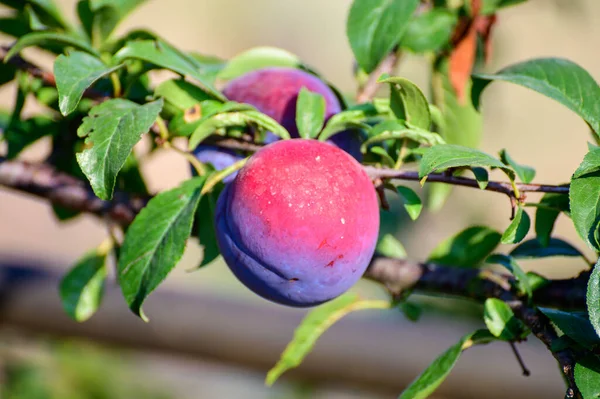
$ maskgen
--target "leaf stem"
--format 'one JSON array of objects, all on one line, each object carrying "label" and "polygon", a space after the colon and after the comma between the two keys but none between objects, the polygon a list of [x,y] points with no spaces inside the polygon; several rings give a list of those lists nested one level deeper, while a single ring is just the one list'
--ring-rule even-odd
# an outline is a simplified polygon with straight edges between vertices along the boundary
[{"label": "leaf stem", "polygon": [[117,71],[110,73],[110,76],[111,82],[113,86],[113,93],[115,98],[121,97],[122,93],[122,88],[120,80]]},{"label": "leaf stem", "polygon": [[201,193],[203,195],[212,190],[217,184],[228,176],[242,168],[246,163],[250,157],[247,157],[220,171],[211,176],[207,181],[202,190]]}]

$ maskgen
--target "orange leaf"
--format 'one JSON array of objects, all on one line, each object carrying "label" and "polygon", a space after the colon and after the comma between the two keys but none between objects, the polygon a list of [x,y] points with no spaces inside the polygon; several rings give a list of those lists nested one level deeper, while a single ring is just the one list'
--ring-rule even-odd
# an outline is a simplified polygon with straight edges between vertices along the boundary
[{"label": "orange leaf", "polygon": [[475,24],[471,24],[467,33],[456,45],[450,56],[449,71],[449,76],[451,84],[455,91],[460,104],[464,104],[465,100],[465,88],[471,73],[475,59],[477,40],[477,31],[475,28]]},{"label": "orange leaf", "polygon": [[491,56],[492,51],[491,32],[492,28],[497,21],[497,16],[495,14],[488,16],[479,16],[475,19],[474,23],[477,31],[482,38],[484,42],[484,46],[485,62],[488,63]]}]

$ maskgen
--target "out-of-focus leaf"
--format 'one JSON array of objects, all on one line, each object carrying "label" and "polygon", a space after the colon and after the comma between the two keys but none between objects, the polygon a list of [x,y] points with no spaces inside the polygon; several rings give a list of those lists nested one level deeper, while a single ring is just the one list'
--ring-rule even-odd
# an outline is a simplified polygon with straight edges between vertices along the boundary
[{"label": "out-of-focus leaf", "polygon": [[519,265],[511,256],[500,254],[492,254],[486,259],[486,263],[493,264],[498,264],[504,266],[508,270],[514,275],[516,279],[518,284],[518,288],[521,294],[526,294],[531,298],[533,291],[531,286],[529,277],[525,273]]},{"label": "out-of-focus leaf", "polygon": [[583,346],[587,348],[600,345],[600,338],[596,333],[586,313],[582,312],[568,312],[556,309],[546,308],[537,308],[543,313],[565,334]]},{"label": "out-of-focus leaf", "polygon": [[286,50],[274,47],[264,46],[252,48],[241,53],[232,58],[221,71],[217,75],[218,79],[227,80],[233,79],[252,71],[269,67],[282,67],[297,68],[301,66],[301,60],[295,55]]},{"label": "out-of-focus leaf", "polygon": [[567,242],[557,238],[551,238],[546,246],[542,246],[538,239],[532,239],[522,243],[511,251],[510,255],[516,259],[531,259],[557,256],[574,257],[578,257],[583,256],[580,251]]},{"label": "out-of-focus leaf", "polygon": [[510,166],[514,170],[516,174],[523,183],[530,183],[534,179],[536,174],[535,169],[527,166],[521,165],[515,162],[504,149],[501,150],[499,155],[501,160],[505,165]]},{"label": "out-of-focus leaf", "polygon": [[399,77],[387,77],[377,82],[390,84],[390,107],[398,119],[404,120],[412,125],[425,130],[429,130],[431,126],[431,117],[429,105],[424,95],[416,85],[407,79]]},{"label": "out-of-focus leaf", "polygon": [[535,231],[538,239],[542,246],[546,246],[549,244],[555,221],[562,211],[563,212],[570,216],[569,201],[569,196],[565,194],[547,193],[546,192],[540,201],[535,213]]},{"label": "out-of-focus leaf", "polygon": [[600,250],[600,240],[599,236],[600,230],[600,148],[590,150],[586,155],[583,161],[573,175],[571,181],[569,193],[571,216],[576,229],[581,238],[586,242],[588,246],[597,251]]},{"label": "out-of-focus leaf", "polygon": [[305,317],[294,333],[294,337],[288,345],[277,363],[268,373],[266,379],[266,384],[270,386],[286,371],[299,365],[312,349],[320,336],[330,327],[336,322],[349,313],[357,310],[368,309],[386,309],[390,307],[390,302],[381,300],[362,300],[356,294],[350,293],[346,293],[337,298],[314,309]]},{"label": "out-of-focus leaf", "polygon": [[493,252],[500,242],[501,234],[490,228],[483,226],[472,226],[445,240],[438,245],[431,253],[428,258],[428,261],[453,266],[469,268],[478,266]]},{"label": "out-of-focus leaf", "polygon": [[439,50],[448,45],[454,28],[458,21],[458,18],[456,14],[445,9],[439,8],[435,8],[411,19],[400,43],[401,47],[416,53],[434,52]]},{"label": "out-of-focus leaf", "polygon": [[511,341],[520,338],[525,329],[523,324],[514,316],[513,312],[507,304],[500,299],[492,298],[488,298],[484,304],[484,320],[487,327],[494,336],[505,341]]},{"label": "out-of-focus leaf", "polygon": [[325,100],[323,96],[317,93],[311,92],[304,87],[300,91],[298,96],[296,108],[296,123],[300,137],[308,139],[317,137],[317,136],[322,129],[325,118]]},{"label": "out-of-focus leaf", "polygon": [[422,209],[422,203],[420,197],[411,188],[404,186],[397,186],[396,188],[398,195],[402,198],[404,206],[407,212],[412,220],[416,220],[420,214]]},{"label": "out-of-focus leaf", "polygon": [[100,56],[97,50],[92,47],[86,42],[74,36],[68,34],[56,32],[32,32],[20,38],[11,48],[6,54],[4,61],[5,63],[24,49],[31,46],[38,46],[43,47],[48,44],[59,44],[65,47],[73,47],[84,51],[97,57]]},{"label": "out-of-focus leaf", "polygon": [[597,335],[600,336],[600,265],[600,261],[599,259],[592,271],[588,282],[587,289],[586,300],[588,313],[590,321]]},{"label": "out-of-focus leaf", "polygon": [[387,257],[401,259],[406,259],[407,255],[406,251],[402,243],[391,234],[388,233],[383,235],[377,242],[376,251],[382,255]]}]

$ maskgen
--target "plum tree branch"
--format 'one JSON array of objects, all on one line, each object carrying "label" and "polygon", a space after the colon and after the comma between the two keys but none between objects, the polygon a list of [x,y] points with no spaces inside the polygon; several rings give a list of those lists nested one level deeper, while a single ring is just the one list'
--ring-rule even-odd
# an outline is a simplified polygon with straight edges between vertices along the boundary
[{"label": "plum tree branch", "polygon": [[[528,305],[527,300],[516,293],[514,277],[489,270],[469,269],[381,257],[375,257],[363,277],[382,283],[395,296],[406,290],[410,290],[473,300],[482,303],[488,298],[498,298],[506,302],[513,310],[515,316],[531,329],[532,333],[550,349],[558,337],[548,318],[535,308]],[[104,201],[97,198],[88,184],[74,177],[56,170],[49,164],[34,164],[0,157],[0,186],[31,194],[57,205],[107,218],[123,226],[130,224],[138,213],[147,203],[150,197],[133,197],[121,192],[115,192],[113,200]],[[584,272],[576,278],[560,280],[550,280],[548,284],[535,291],[532,300],[537,306],[559,307],[563,309],[586,309],[585,295],[589,272]],[[551,352],[558,362],[570,386],[567,397],[581,398],[574,381],[575,354],[569,349]],[[557,188],[552,186],[525,185],[530,187],[532,191],[540,191],[545,187]]]},{"label": "plum tree branch", "polygon": [[395,49],[383,59],[373,72],[369,76],[365,84],[360,87],[357,93],[356,98],[357,103],[363,103],[372,99],[376,94],[378,86],[378,80],[381,75],[385,73],[391,74],[397,66],[401,56],[400,52]]}]

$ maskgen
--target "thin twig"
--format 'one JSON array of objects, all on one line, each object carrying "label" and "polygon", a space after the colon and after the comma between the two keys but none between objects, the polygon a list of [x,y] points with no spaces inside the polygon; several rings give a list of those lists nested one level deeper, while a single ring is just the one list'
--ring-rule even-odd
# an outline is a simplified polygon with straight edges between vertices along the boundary
[{"label": "thin twig", "polygon": [[510,341],[509,344],[517,361],[520,366],[521,367],[523,376],[530,376],[530,371],[526,366],[516,346],[515,342]]},{"label": "thin twig", "polygon": [[[364,166],[365,171],[372,179],[379,178],[384,178],[413,181],[420,181],[421,179],[416,171],[379,168],[371,166]],[[480,189],[477,180],[470,178],[449,175],[442,173],[432,173],[427,176],[426,182],[435,182]],[[568,194],[569,190],[569,186],[561,186],[541,184],[521,184],[517,183],[516,185],[521,192],[536,192],[551,193]],[[490,181],[484,190],[502,193],[513,197],[513,189],[511,183],[505,182]]]},{"label": "thin twig", "polygon": [[373,72],[371,72],[367,81],[362,87],[360,87],[357,93],[356,98],[357,103],[363,103],[372,99],[376,94],[378,86],[377,82],[380,76],[385,73],[393,73],[400,59],[400,51],[393,50],[387,57],[383,59]]}]

